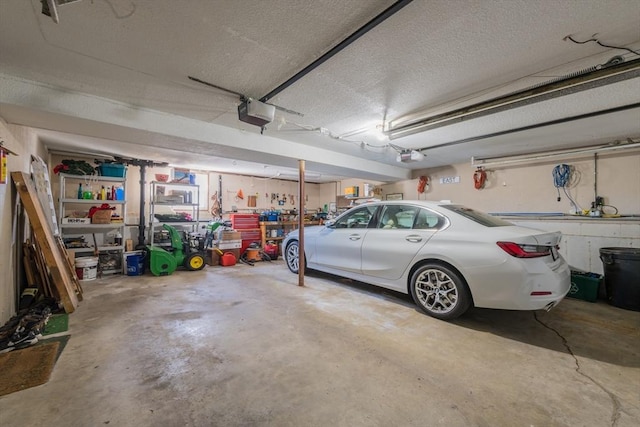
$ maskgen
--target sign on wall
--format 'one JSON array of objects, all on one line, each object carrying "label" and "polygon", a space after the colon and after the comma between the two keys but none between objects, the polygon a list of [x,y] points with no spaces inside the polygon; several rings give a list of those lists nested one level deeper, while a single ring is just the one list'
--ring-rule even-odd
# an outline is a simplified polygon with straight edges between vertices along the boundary
[{"label": "sign on wall", "polygon": [[457,176],[453,177],[444,177],[440,178],[440,184],[452,184],[459,183],[460,181],[460,176]]}]

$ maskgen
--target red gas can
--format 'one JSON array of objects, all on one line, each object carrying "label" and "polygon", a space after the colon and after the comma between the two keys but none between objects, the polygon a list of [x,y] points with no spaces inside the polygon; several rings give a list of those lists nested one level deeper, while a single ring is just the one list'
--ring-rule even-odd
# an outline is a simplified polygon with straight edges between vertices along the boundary
[{"label": "red gas can", "polygon": [[220,265],[225,266],[231,266],[235,265],[237,261],[236,258],[233,253],[227,252],[220,257]]}]

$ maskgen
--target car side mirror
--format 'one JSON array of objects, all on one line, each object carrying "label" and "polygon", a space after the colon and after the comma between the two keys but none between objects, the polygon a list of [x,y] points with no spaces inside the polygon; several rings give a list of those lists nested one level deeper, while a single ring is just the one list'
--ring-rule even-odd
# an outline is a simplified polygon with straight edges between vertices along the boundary
[{"label": "car side mirror", "polygon": [[324,221],[324,225],[327,227],[332,228],[334,228],[335,224],[335,220],[333,219],[329,220]]}]

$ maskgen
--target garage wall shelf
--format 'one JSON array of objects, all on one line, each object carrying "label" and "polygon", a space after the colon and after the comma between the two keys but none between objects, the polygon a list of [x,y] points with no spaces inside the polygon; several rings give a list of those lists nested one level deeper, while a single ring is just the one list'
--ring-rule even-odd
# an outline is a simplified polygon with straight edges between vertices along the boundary
[{"label": "garage wall shelf", "polygon": [[[280,243],[289,232],[298,228],[298,221],[262,221],[258,224],[260,225],[261,239],[263,249],[268,241],[273,241],[278,243],[280,256],[282,252]],[[305,221],[304,226],[319,225],[320,221]]]},{"label": "garage wall shelf", "polygon": [[149,241],[151,245],[162,246],[170,246],[170,242],[159,242],[155,241],[155,232],[163,230],[163,224],[168,224],[182,231],[189,232],[197,232],[199,222],[199,185],[195,184],[152,181],[151,186],[150,220],[149,237]]},{"label": "garage wall shelf", "polygon": [[372,200],[374,197],[361,197],[349,196],[338,195],[336,198],[336,209],[338,214],[342,213],[352,207],[367,200]]},{"label": "garage wall shelf", "polygon": [[[73,253],[76,258],[81,257],[98,256],[98,268],[101,274],[116,274],[124,272],[122,257],[124,252],[123,237],[125,233],[124,215],[126,206],[126,179],[121,177],[98,176],[92,175],[77,175],[61,173],[59,177],[60,183],[60,192],[58,202],[58,217],[60,233],[68,252]],[[92,219],[87,217],[91,207],[107,204],[113,208],[111,219],[106,223],[92,223]],[[107,190],[112,188],[110,195],[115,193],[117,200],[106,198]],[[103,187],[105,199],[96,199],[97,195],[102,193]]]}]

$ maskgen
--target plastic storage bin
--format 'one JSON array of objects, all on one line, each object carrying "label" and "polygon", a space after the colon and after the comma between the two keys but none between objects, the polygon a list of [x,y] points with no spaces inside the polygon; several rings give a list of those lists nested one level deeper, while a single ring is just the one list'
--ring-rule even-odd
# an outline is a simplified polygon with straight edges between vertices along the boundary
[{"label": "plastic storage bin", "polygon": [[598,293],[602,276],[595,273],[572,271],[571,272],[571,285],[569,293],[566,295],[569,297],[580,299],[590,302],[596,302],[598,297]]},{"label": "plastic storage bin", "polygon": [[103,163],[98,166],[98,171],[100,175],[104,176],[124,178],[126,173],[126,167],[124,164],[112,163]]}]

